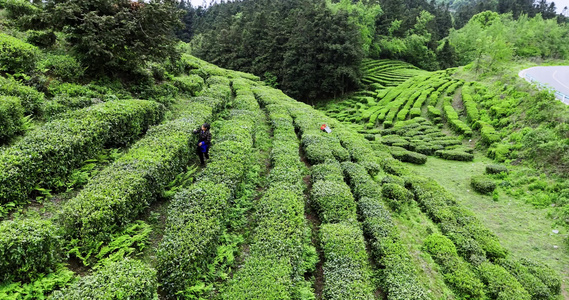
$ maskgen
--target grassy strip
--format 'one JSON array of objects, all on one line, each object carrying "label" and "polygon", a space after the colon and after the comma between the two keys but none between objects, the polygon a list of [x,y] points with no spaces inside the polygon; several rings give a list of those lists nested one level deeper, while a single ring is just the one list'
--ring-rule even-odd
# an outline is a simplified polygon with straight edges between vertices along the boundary
[{"label": "grassy strip", "polygon": [[163,106],[155,102],[131,100],[104,103],[71,113],[68,118],[51,122],[29,133],[21,140],[0,154],[0,203],[17,202],[25,202],[36,187],[51,189],[57,188],[70,174],[86,160],[93,158],[105,147],[122,146],[129,144],[150,126],[159,122],[162,118],[164,113]]}]

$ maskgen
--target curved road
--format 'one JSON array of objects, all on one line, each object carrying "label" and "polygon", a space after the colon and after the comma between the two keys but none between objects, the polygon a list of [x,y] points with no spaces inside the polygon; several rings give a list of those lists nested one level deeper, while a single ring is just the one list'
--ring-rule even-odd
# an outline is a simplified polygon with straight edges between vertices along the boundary
[{"label": "curved road", "polygon": [[543,67],[535,67],[527,69],[520,71],[519,76],[525,79],[530,82],[534,82],[536,81],[549,87],[554,89],[559,93],[556,93],[556,97],[561,100],[566,104],[569,104],[569,66],[547,66]]}]

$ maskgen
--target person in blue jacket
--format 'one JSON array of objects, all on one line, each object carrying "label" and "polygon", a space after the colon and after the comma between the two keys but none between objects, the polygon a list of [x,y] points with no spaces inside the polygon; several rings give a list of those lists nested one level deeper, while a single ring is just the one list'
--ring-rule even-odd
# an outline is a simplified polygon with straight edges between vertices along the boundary
[{"label": "person in blue jacket", "polygon": [[198,134],[198,142],[196,152],[197,153],[201,163],[204,167],[206,164],[205,159],[209,159],[209,149],[211,145],[211,141],[212,137],[210,130],[210,126],[208,123],[204,123],[201,128],[193,131],[194,134]]}]

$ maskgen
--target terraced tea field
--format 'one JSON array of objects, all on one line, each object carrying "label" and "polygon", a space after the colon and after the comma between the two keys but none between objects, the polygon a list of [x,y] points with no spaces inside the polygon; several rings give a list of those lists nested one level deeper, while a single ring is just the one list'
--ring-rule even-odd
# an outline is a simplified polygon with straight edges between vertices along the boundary
[{"label": "terraced tea field", "polygon": [[[429,174],[420,175],[405,163],[424,164],[433,154],[447,160],[474,161],[473,145],[492,142],[498,134],[484,116],[492,116],[493,106],[480,105],[481,87],[452,78],[453,70],[429,73],[399,62],[365,61],[364,66],[369,87],[352,98],[325,108],[326,114],[265,85],[255,76],[223,69],[186,55],[187,73],[174,81],[187,92],[187,98],[177,99],[167,107],[154,101],[116,100],[75,109],[27,133],[0,153],[0,203],[6,213],[0,224],[0,298],[47,297],[54,299],[491,299],[555,299],[561,297],[564,276],[547,262],[514,255],[475,213]],[[213,141],[210,160],[205,168],[196,167],[194,128],[205,122],[212,123]],[[61,187],[88,164],[96,168],[83,185],[72,190]],[[491,191],[494,176],[485,174],[473,187],[482,192]],[[409,231],[405,219],[422,223],[421,230]],[[103,163],[97,157],[110,151],[119,153]],[[39,192],[54,192],[46,201],[36,201]],[[490,166],[486,172],[505,176],[499,166]],[[332,129],[331,134],[319,130],[324,123]]]}]

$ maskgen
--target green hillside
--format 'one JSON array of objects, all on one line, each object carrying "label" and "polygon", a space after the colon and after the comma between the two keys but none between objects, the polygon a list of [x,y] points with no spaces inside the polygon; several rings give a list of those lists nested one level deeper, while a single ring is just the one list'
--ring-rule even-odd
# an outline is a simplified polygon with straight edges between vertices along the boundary
[{"label": "green hillside", "polygon": [[[447,40],[423,40],[435,33],[428,22],[446,17],[413,10],[414,24],[392,20],[388,38],[376,35],[367,29],[385,24],[380,5],[387,11],[398,10],[386,4],[326,1],[299,12],[304,0],[274,3],[262,9],[252,2],[223,3],[203,11],[199,17],[233,29],[205,34],[212,24],[198,23],[203,35],[187,44],[176,39],[174,28],[189,17],[177,9],[185,3],[162,1],[45,1],[0,0],[0,299],[504,299],[568,299],[569,157],[569,109],[547,91],[540,91],[517,76],[519,70],[540,64],[566,64],[564,48],[554,43],[532,49],[552,56],[529,59],[511,53],[493,53],[514,39],[513,35],[495,41],[494,48],[472,49],[463,40],[470,35],[491,37],[509,21],[524,29],[523,22],[541,25],[553,24],[554,20],[516,18],[489,12],[476,15],[466,28],[453,30]],[[243,66],[251,57],[234,55],[252,50],[246,45],[263,27],[282,33],[257,39],[271,50],[249,65],[257,75],[228,69],[196,57],[220,54],[219,63]],[[198,162],[196,129],[206,122],[212,126],[211,157],[204,166]],[[464,67],[441,68],[450,43],[462,51],[454,61],[469,60]],[[288,26],[299,16],[297,28],[269,22],[282,14]],[[297,30],[306,29],[313,40],[298,40]],[[279,85],[305,99],[294,99],[279,89]],[[236,48],[234,52],[206,48],[217,41],[222,49]],[[342,34],[360,32],[361,36],[343,39]],[[337,95],[333,98],[318,99],[316,95]],[[440,41],[439,50],[430,43]],[[278,8],[280,13],[264,14]]]}]

